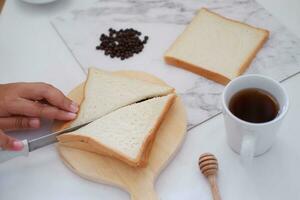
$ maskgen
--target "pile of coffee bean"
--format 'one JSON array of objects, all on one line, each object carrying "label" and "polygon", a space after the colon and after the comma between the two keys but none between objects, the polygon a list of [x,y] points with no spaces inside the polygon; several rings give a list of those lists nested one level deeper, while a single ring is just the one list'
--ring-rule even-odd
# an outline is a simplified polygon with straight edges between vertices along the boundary
[{"label": "pile of coffee bean", "polygon": [[141,38],[140,40],[141,32],[138,31],[132,28],[116,30],[112,28],[108,29],[109,33],[108,35],[104,34],[101,34],[100,39],[100,43],[97,47],[96,45],[96,50],[103,50],[105,55],[109,56],[112,58],[119,58],[122,60],[127,59],[139,53],[143,50],[144,46],[147,42],[149,38],[148,36],[144,36],[143,41]]}]

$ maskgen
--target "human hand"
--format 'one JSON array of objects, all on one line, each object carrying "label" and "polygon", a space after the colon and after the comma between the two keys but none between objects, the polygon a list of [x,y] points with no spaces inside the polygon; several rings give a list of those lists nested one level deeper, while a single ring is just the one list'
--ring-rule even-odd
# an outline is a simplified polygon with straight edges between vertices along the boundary
[{"label": "human hand", "polygon": [[[9,84],[0,84],[0,129],[4,130],[10,130],[34,128],[40,128],[40,118],[56,119],[61,120],[70,120],[74,119],[79,108],[77,104],[69,99],[60,91],[51,85],[43,83],[13,83]],[[22,143],[6,135],[0,130],[0,147],[6,149],[17,150],[22,149]]]},{"label": "human hand", "polygon": [[7,135],[0,129],[0,149],[15,151],[17,151],[22,150],[23,146],[23,143],[20,141],[16,140],[16,139],[11,137]]}]

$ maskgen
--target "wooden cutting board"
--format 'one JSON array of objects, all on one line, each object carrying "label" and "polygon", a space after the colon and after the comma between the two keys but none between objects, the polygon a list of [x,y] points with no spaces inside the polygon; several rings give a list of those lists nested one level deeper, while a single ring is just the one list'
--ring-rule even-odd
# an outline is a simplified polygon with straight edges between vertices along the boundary
[{"label": "wooden cutting board", "polygon": [[[129,192],[132,200],[157,200],[159,199],[154,189],[154,183],[160,172],[164,169],[181,145],[184,139],[186,132],[186,115],[184,107],[180,97],[177,97],[174,103],[168,112],[167,115],[162,123],[155,139],[147,167],[145,168],[133,168],[115,159],[84,151],[64,146],[62,144],[58,144],[58,151],[64,163],[75,173],[80,176],[89,180],[119,187]],[[147,73],[134,71],[119,71],[114,73],[123,76],[136,78],[160,84],[165,84],[163,81]],[[69,93],[69,97],[79,103],[82,101],[83,91],[83,84],[82,84]]]}]

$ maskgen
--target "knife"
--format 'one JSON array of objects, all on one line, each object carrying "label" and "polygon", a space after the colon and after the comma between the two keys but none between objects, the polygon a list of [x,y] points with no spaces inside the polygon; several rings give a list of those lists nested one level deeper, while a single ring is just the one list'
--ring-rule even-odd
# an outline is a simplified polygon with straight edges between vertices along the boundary
[{"label": "knife", "polygon": [[57,142],[57,138],[56,137],[61,134],[74,131],[90,123],[91,122],[87,122],[87,123],[79,125],[74,127],[68,128],[58,131],[51,133],[35,139],[29,140],[26,139],[22,141],[24,147],[23,148],[21,151],[12,151],[4,150],[0,148],[0,163],[12,159],[16,157],[23,156],[28,156],[30,152],[50,144]]}]

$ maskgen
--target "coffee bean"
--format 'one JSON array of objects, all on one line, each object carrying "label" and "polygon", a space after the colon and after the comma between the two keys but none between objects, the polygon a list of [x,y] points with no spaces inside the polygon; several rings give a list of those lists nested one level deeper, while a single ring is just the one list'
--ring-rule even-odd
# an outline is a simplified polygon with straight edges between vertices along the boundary
[{"label": "coffee bean", "polygon": [[104,55],[110,56],[112,58],[116,57],[121,59],[122,60],[127,59],[139,53],[143,50],[144,46],[147,42],[149,37],[148,36],[144,36],[143,40],[139,39],[142,33],[132,28],[121,29],[119,30],[118,31],[112,28],[108,28],[108,34],[101,34],[99,39],[100,41],[100,45],[96,46],[96,50],[102,50],[104,51]]}]

